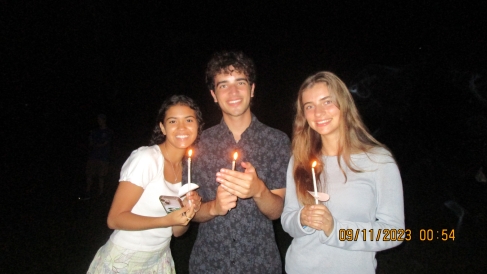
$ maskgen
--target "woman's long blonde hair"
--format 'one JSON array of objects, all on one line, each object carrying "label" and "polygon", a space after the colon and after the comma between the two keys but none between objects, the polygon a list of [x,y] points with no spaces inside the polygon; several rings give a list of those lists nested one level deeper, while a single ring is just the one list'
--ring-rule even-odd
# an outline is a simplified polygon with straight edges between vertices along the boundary
[{"label": "woman's long blonde hair", "polygon": [[298,200],[303,204],[314,204],[314,198],[308,194],[308,190],[313,190],[313,185],[311,171],[311,162],[317,161],[317,166],[315,169],[317,181],[324,168],[324,164],[321,158],[323,145],[320,134],[311,128],[307,122],[304,113],[302,97],[303,92],[311,88],[318,83],[326,84],[335,105],[340,110],[339,139],[337,159],[340,169],[347,179],[345,171],[341,164],[340,159],[343,159],[349,169],[355,172],[362,172],[351,165],[351,153],[367,152],[374,147],[385,147],[372,136],[362,121],[351,94],[344,82],[331,72],[323,71],[309,77],[304,81],[300,88],[295,106],[296,110],[296,114],[293,126],[293,131],[292,150],[294,158],[293,174],[296,185]]}]

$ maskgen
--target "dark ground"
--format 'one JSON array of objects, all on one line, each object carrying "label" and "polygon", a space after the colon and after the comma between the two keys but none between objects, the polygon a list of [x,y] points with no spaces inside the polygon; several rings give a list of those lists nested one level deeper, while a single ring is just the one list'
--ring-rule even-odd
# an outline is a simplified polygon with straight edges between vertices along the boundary
[{"label": "dark ground", "polygon": [[[343,79],[351,90],[366,124],[377,138],[391,148],[400,167],[404,188],[406,227],[412,231],[412,239],[391,250],[378,253],[378,273],[478,273],[487,271],[487,184],[475,181],[475,175],[481,165],[487,165],[487,71],[486,10],[482,1],[300,1],[299,5],[267,2],[251,3],[208,1],[203,5],[162,1],[117,1],[116,5],[106,1],[0,1],[0,77],[2,92],[0,107],[2,134],[1,166],[4,182],[0,195],[3,236],[0,241],[0,273],[84,273],[98,248],[105,243],[111,232],[106,225],[106,218],[117,182],[120,167],[133,149],[147,144],[155,115],[163,99],[172,94],[187,94],[201,105],[207,127],[215,124],[222,118],[205,87],[203,76],[206,62],[214,51],[225,49],[241,49],[255,60],[258,74],[253,110],[261,121],[290,135],[293,116],[293,103],[300,84],[306,77],[320,70],[331,70]],[[95,117],[99,112],[108,115],[108,125],[115,133],[110,177],[105,194],[88,202],[76,199],[84,186],[88,131],[96,126]],[[189,252],[197,230],[193,229],[184,236],[171,242],[178,273],[186,273]],[[456,229],[454,240],[420,240],[420,230]],[[276,221],[276,239],[283,255],[291,240]]]}]

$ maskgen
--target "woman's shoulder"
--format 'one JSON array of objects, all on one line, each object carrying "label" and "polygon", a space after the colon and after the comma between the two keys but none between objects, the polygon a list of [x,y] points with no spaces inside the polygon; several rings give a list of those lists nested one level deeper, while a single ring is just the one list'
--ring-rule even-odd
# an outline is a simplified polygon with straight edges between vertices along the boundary
[{"label": "woman's shoulder", "polygon": [[392,157],[392,153],[387,149],[385,147],[377,146],[372,148],[366,153],[373,155],[377,155],[379,157]]},{"label": "woman's shoulder", "polygon": [[352,158],[357,159],[367,159],[373,162],[380,163],[391,163],[391,162],[395,163],[394,157],[393,156],[391,152],[387,149],[383,147],[378,146],[370,149],[361,153],[354,154],[353,153]]},{"label": "woman's shoulder", "polygon": [[153,146],[146,146],[140,147],[132,152],[128,158],[123,165],[120,174],[120,181],[128,181],[136,185],[140,186],[144,188],[159,174],[163,166],[164,161],[160,152],[158,144]]},{"label": "woman's shoulder", "polygon": [[139,169],[147,169],[145,168],[151,169],[160,167],[163,163],[163,158],[159,148],[157,144],[153,146],[144,146],[140,147],[132,152],[122,167],[122,171],[126,170]]},{"label": "woman's shoulder", "polygon": [[147,154],[149,155],[156,154],[160,153],[160,149],[158,145],[154,145],[150,146],[142,146],[132,151],[132,154]]},{"label": "woman's shoulder", "polygon": [[151,146],[143,146],[133,150],[129,158],[142,160],[143,159],[158,159],[162,154],[160,153],[160,149],[158,145],[153,145]]}]

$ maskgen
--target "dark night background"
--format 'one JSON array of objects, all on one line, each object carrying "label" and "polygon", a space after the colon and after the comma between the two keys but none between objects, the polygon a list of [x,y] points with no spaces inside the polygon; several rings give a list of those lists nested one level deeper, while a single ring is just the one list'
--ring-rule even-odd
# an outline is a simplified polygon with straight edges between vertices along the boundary
[{"label": "dark night background", "polygon": [[[4,184],[1,192],[2,230],[0,269],[2,273],[85,273],[98,248],[105,243],[111,232],[106,225],[106,217],[117,182],[120,167],[133,149],[147,144],[158,108],[166,97],[173,94],[187,94],[201,105],[207,127],[216,124],[222,118],[204,84],[205,65],[213,52],[224,49],[240,49],[255,60],[257,68],[256,94],[252,109],[261,121],[290,135],[293,117],[293,103],[300,84],[308,76],[320,70],[331,70],[343,79],[352,90],[365,122],[377,138],[391,148],[401,169],[405,199],[406,227],[413,231],[413,240],[394,249],[378,253],[378,273],[478,273],[486,270],[487,244],[487,183],[475,180],[475,174],[486,161],[487,122],[486,11],[482,1],[302,1],[292,4],[282,1],[265,3],[214,1],[179,1],[109,1],[0,1],[1,61],[2,169]],[[108,125],[115,133],[109,182],[104,196],[87,201],[76,200],[84,184],[89,131],[95,127],[98,112],[108,115]],[[182,238],[173,240],[172,249],[178,273],[186,273],[189,250],[197,231],[193,228]],[[457,229],[455,241],[420,241],[420,229],[448,230]],[[276,222],[277,239],[283,255],[291,240]]]}]

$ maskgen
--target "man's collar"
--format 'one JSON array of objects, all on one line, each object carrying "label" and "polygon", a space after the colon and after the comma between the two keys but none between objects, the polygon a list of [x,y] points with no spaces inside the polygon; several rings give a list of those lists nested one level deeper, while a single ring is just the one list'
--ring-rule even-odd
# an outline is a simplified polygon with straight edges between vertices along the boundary
[{"label": "man's collar", "polygon": [[[253,132],[256,128],[259,123],[259,121],[255,115],[251,112],[251,122],[249,126],[249,127],[246,128],[242,134],[244,134],[247,132]],[[222,118],[220,122],[219,126],[226,128],[227,131],[231,133],[231,132],[228,126],[225,122],[223,118]]]}]

